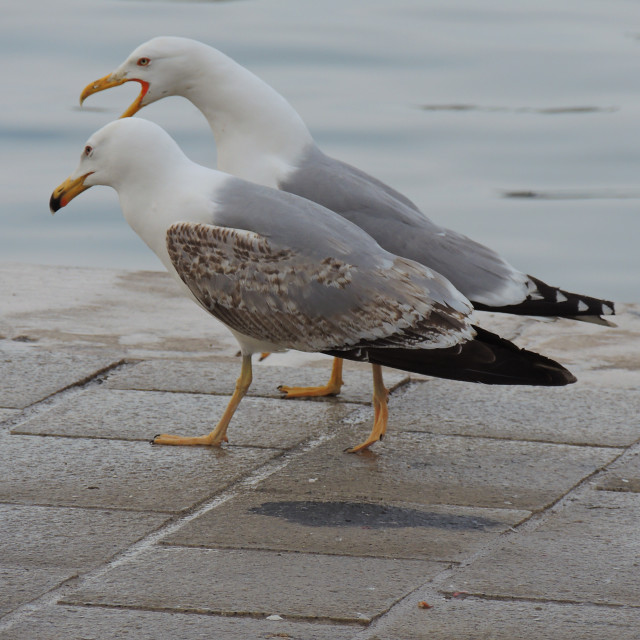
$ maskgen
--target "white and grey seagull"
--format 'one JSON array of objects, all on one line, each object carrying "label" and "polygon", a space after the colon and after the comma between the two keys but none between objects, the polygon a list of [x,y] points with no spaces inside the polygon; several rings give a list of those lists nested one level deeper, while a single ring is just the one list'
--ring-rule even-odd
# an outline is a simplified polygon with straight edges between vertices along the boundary
[{"label": "white and grey seagull", "polygon": [[[137,47],[114,72],[88,85],[82,92],[81,103],[91,94],[132,81],[140,83],[142,91],[122,116],[130,116],[146,105],[168,96],[181,96],[191,101],[205,116],[213,132],[217,147],[218,169],[250,181],[299,195],[329,208],[362,228],[388,251],[424,264],[442,275],[470,300],[476,309],[527,315],[569,317],[608,324],[601,316],[614,314],[613,302],[572,293],[549,285],[513,267],[494,251],[460,234],[433,223],[406,197],[360,170],[326,155],[318,148],[301,117],[283,97],[258,77],[216,49],[194,40],[176,37],[157,37]],[[328,385],[310,388],[280,387],[287,397],[338,394],[342,383],[342,363],[336,360]]]},{"label": "white and grey seagull", "polygon": [[137,117],[111,122],[91,136],[84,146],[78,168],[51,194],[50,209],[54,213],[91,185],[107,185],[116,189],[125,219],[157,256],[190,297],[229,328],[239,343],[242,355],[242,370],[227,408],[211,434],[195,437],[160,435],[153,440],[158,444],[219,446],[225,440],[229,422],[252,380],[251,355],[257,351],[301,350],[372,363],[374,375],[374,423],[369,438],[349,451],[362,451],[385,435],[388,419],[387,392],[382,381],[381,365],[458,380],[496,384],[565,385],[576,381],[573,375],[559,364],[541,355],[522,350],[508,341],[470,324],[471,303],[438,273],[418,263],[385,251],[362,229],[332,211],[298,196],[271,189],[198,165],[187,158],[172,138],[158,125]]}]

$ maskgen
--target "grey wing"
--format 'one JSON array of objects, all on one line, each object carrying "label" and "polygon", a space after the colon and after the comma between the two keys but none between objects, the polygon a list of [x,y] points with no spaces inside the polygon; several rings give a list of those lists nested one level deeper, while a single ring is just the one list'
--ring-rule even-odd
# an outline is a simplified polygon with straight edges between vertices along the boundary
[{"label": "grey wing", "polygon": [[356,168],[327,156],[313,145],[300,161],[297,169],[279,184],[279,188],[312,200],[340,214],[367,232],[386,250],[428,266],[445,277],[460,291],[473,302],[496,306],[517,304],[525,299],[532,285],[527,275],[514,268],[495,252],[463,235],[436,225],[423,214],[409,199],[378,180]]},{"label": "grey wing", "polygon": [[[320,351],[370,345],[415,348],[437,348],[451,346],[471,338],[474,334],[467,317],[468,309],[455,308],[428,298],[424,292],[435,276],[419,265],[394,256],[378,269],[364,269],[329,254],[322,260],[310,259],[301,248],[283,246],[266,237],[251,231],[205,224],[176,223],[167,230],[167,249],[177,273],[201,304],[213,315],[236,332],[254,339],[302,351]],[[316,255],[323,239],[314,239]]]}]

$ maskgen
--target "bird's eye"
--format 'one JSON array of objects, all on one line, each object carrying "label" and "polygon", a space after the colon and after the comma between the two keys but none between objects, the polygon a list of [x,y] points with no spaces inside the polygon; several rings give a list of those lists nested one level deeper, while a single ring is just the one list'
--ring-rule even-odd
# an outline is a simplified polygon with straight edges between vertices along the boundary
[{"label": "bird's eye", "polygon": [[150,61],[150,59],[146,57],[142,57],[137,60],[137,65],[142,67],[147,66],[149,65]]},{"label": "bird's eye", "polygon": [[85,146],[83,153],[85,157],[91,157],[93,153],[93,148],[89,145]]}]

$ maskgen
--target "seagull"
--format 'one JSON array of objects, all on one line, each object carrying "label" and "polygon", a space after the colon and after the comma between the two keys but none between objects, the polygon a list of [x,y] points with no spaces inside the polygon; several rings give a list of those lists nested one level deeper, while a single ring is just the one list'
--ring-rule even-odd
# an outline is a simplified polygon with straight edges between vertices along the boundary
[{"label": "seagull", "polygon": [[[614,314],[613,302],[568,292],[552,286],[515,268],[494,251],[458,233],[435,224],[406,197],[363,171],[325,155],[317,146],[301,117],[283,97],[258,77],[218,50],[192,39],[164,36],[154,38],[136,48],[115,71],[89,85],[81,92],[80,103],[94,93],[132,81],[140,83],[142,91],[121,117],[131,116],[143,107],[167,96],[181,96],[191,101],[205,116],[215,137],[219,170],[253,182],[299,195],[329,208],[362,228],[386,250],[427,266],[444,276],[480,310],[539,316],[566,317],[610,325],[602,316]],[[342,385],[342,362],[334,361],[331,377],[326,385],[308,388],[283,386],[278,389],[287,397],[338,395]]]},{"label": "seagull", "polygon": [[359,452],[385,436],[388,419],[387,393],[382,380],[381,365],[457,380],[494,384],[565,385],[576,381],[574,375],[552,360],[521,348],[471,323],[472,305],[440,274],[418,263],[386,251],[362,229],[327,208],[297,196],[243,180],[192,162],[161,127],[144,119],[130,118],[113,121],[92,135],[85,144],[77,169],[51,193],[50,208],[53,214],[90,186],[105,185],[116,189],[125,220],[157,256],[189,297],[225,325],[238,341],[242,356],[241,372],[226,410],[211,433],[197,438],[165,434],[154,437],[154,444],[219,446],[227,440],[227,426],[252,381],[251,355],[257,352],[293,349],[372,363],[374,422],[369,438],[348,451]]}]

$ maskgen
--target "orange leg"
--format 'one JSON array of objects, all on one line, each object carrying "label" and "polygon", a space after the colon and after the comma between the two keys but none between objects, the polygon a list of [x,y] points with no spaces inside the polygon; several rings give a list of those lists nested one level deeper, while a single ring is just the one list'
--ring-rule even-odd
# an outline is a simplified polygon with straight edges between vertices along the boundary
[{"label": "orange leg", "polygon": [[213,431],[207,435],[195,437],[187,437],[165,434],[155,436],[152,442],[153,444],[174,445],[197,445],[220,446],[222,442],[228,442],[226,434],[227,428],[234,414],[242,399],[245,395],[252,381],[252,375],[251,356],[242,356],[242,362],[241,373],[236,383],[234,392],[220,420]]},{"label": "orange leg", "polygon": [[338,395],[343,384],[342,376],[343,360],[339,358],[334,358],[332,370],[330,378],[327,384],[323,386],[311,387],[297,387],[279,386],[278,390],[284,394],[284,398],[312,397],[333,396]]},{"label": "orange leg", "polygon": [[372,365],[373,373],[373,396],[374,418],[373,426],[370,434],[367,440],[356,446],[346,450],[349,453],[355,453],[364,450],[377,441],[382,440],[387,430],[388,416],[388,399],[389,391],[385,388],[380,365]]}]

